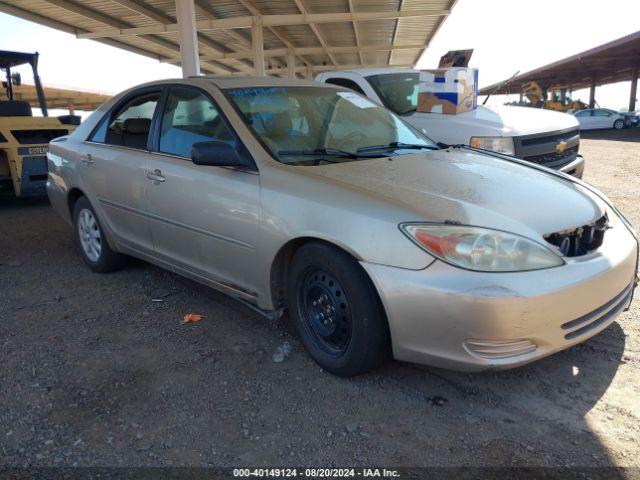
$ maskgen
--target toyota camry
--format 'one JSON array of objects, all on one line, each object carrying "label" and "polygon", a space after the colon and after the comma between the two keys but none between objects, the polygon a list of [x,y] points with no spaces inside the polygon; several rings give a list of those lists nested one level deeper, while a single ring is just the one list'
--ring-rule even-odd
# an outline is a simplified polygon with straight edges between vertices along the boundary
[{"label": "toyota camry", "polygon": [[635,233],[622,214],[596,189],[569,176],[507,156],[465,147],[441,148],[384,107],[344,88],[304,81],[269,78],[199,77],[146,84],[123,92],[104,104],[68,136],[52,141],[48,155],[48,193],[54,209],[73,226],[81,254],[89,269],[102,273],[124,267],[127,256],[135,256],[227,293],[272,319],[288,314],[311,357],[325,370],[345,376],[367,372],[389,357],[465,371],[516,367],[582,342],[606,328],[630,304],[636,281],[638,246]]}]

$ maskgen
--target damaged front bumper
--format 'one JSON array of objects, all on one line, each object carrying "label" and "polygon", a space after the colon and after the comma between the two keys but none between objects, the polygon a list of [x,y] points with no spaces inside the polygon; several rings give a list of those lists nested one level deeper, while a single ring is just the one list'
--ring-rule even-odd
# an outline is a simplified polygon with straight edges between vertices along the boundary
[{"label": "damaged front bumper", "polygon": [[423,270],[410,270],[363,262],[363,266],[376,286],[386,311],[391,333],[394,357],[401,360],[459,370],[505,369],[525,364],[582,342],[603,330],[629,305],[635,285],[637,262],[637,241],[621,221],[616,221],[607,233],[601,247],[588,255],[566,259],[566,265],[548,270],[506,273],[490,273],[466,271],[438,261]]}]

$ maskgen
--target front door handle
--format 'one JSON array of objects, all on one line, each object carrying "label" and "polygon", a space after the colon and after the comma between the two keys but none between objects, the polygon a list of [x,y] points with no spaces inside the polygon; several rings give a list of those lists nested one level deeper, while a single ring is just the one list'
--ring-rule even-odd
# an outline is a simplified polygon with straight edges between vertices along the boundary
[{"label": "front door handle", "polygon": [[147,170],[145,174],[147,178],[155,182],[165,182],[166,179],[162,174],[161,170],[157,169],[152,170],[154,171]]},{"label": "front door handle", "polygon": [[81,160],[84,164],[89,165],[94,163],[94,161],[91,154],[85,154],[81,159]]}]

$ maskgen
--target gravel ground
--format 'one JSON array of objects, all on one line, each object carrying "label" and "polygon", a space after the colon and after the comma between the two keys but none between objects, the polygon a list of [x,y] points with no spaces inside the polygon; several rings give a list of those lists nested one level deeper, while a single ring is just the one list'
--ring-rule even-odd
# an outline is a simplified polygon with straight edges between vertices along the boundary
[{"label": "gravel ground", "polygon": [[[371,374],[346,381],[323,372],[309,358],[286,322],[269,322],[233,300],[148,264],[134,261],[126,270],[107,275],[92,274],[84,265],[74,247],[70,228],[55,216],[46,202],[3,201],[0,207],[0,466],[167,466],[280,465],[489,466],[640,466],[640,299],[608,329],[587,342],[526,367],[499,373],[464,374],[394,362]],[[581,144],[587,163],[585,179],[605,191],[636,226],[640,222],[640,130],[590,135]],[[198,324],[180,324],[187,312],[202,313],[206,318]],[[281,355],[285,341],[292,347],[289,355]]]}]

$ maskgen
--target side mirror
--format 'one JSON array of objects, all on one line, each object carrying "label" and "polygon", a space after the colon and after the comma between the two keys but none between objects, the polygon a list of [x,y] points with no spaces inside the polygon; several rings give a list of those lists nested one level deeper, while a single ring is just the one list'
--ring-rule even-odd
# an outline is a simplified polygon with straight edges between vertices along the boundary
[{"label": "side mirror", "polygon": [[191,153],[191,157],[194,164],[200,165],[219,166],[242,167],[247,167],[249,163],[238,152],[234,145],[220,141],[209,141],[205,142],[200,142],[193,145]]}]

